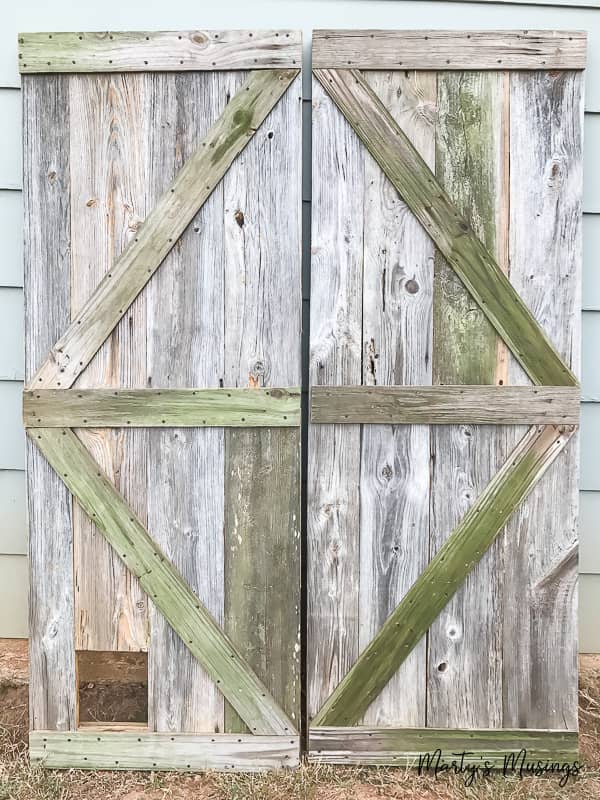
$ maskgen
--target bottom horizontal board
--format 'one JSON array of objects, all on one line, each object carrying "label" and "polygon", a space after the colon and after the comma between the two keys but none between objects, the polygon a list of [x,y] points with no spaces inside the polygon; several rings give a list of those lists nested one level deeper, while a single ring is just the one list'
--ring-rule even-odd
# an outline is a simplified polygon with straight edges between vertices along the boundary
[{"label": "bottom horizontal board", "polygon": [[299,737],[219,734],[210,735],[153,732],[147,731],[110,731],[85,729],[72,732],[32,731],[29,737],[31,762],[51,769],[162,770],[200,771],[208,770],[255,772],[299,765]]},{"label": "bottom horizontal board", "polygon": [[501,769],[528,772],[528,764],[572,764],[578,760],[578,733],[569,731],[489,729],[444,729],[430,728],[380,729],[364,727],[314,727],[309,730],[309,761],[333,764],[390,765],[421,767],[425,771],[434,770],[437,763],[450,763],[462,759],[465,764],[477,764],[482,768]]}]

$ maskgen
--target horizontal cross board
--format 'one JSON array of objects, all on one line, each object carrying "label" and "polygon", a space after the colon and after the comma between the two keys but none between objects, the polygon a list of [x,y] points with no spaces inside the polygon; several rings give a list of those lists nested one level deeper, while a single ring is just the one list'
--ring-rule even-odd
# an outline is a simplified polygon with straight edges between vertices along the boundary
[{"label": "horizontal cross board", "polygon": [[524,748],[527,761],[547,761],[569,763],[578,758],[578,733],[561,730],[509,729],[492,729],[386,728],[371,728],[359,726],[342,728],[331,727],[311,728],[309,732],[309,760],[322,763],[346,763],[350,764],[411,766],[418,762],[420,756],[440,750],[445,761],[453,761],[457,753],[468,752],[468,762],[489,762],[496,768],[503,768],[507,757],[510,766],[513,753],[518,768],[518,755]]},{"label": "horizontal cross board", "polygon": [[194,734],[151,732],[147,730],[127,731],[80,730],[71,732],[35,731],[29,734],[31,762],[49,768],[62,769],[73,768],[80,769],[201,771],[211,769],[252,772],[262,770],[297,766],[299,761],[299,738],[295,736],[262,736],[230,734]]},{"label": "horizontal cross board", "polygon": [[302,55],[302,38],[300,30],[184,30],[179,31],[73,32],[48,32],[20,33],[18,37],[19,68],[21,73],[128,72],[136,71],[234,70],[300,66]]},{"label": "horizontal cross board", "polygon": [[70,429],[38,428],[29,431],[30,436],[85,512],[105,537],[191,653],[197,659],[253,733],[271,735],[296,733],[293,725],[231,641],[190,588],[150,535],[74,433]]},{"label": "horizontal cross board", "polygon": [[483,386],[316,386],[311,389],[311,423],[432,424],[577,424],[579,420],[580,391],[577,387]]},{"label": "horizontal cross board", "polygon": [[586,33],[581,31],[523,30],[473,31],[417,30],[317,30],[313,32],[312,63],[314,68],[353,68],[373,70],[505,70],[512,69],[525,70],[584,69],[586,57]]},{"label": "horizontal cross board", "polygon": [[23,398],[23,414],[25,427],[93,427],[202,427],[211,426],[234,427],[291,427],[300,425],[300,389],[262,388],[252,389],[223,388],[217,389],[77,390],[44,390],[25,392]]}]

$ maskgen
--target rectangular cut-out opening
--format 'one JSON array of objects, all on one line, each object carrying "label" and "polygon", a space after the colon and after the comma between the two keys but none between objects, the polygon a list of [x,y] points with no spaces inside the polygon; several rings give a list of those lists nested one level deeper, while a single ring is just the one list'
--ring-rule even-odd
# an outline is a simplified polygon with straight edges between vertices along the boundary
[{"label": "rectangular cut-out opening", "polygon": [[135,724],[148,725],[148,654],[143,652],[76,651],[78,720],[80,726],[92,724]]}]

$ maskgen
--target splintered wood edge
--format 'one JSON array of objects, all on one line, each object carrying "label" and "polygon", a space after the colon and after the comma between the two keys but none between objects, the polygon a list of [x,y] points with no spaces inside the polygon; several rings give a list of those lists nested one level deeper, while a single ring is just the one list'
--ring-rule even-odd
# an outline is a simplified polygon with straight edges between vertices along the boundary
[{"label": "splintered wood edge", "polygon": [[65,32],[27,32],[18,34],[18,51],[19,71],[24,74],[39,73],[113,72],[225,70],[260,69],[279,67],[300,67],[302,58],[302,32],[293,30],[195,30],[191,31]]},{"label": "splintered wood edge", "polygon": [[316,386],[311,389],[311,423],[414,424],[578,424],[580,413],[580,387],[551,386],[433,386]]},{"label": "splintered wood edge", "polygon": [[57,769],[73,768],[86,769],[198,771],[210,769],[222,771],[244,771],[249,772],[294,767],[299,764],[299,735],[283,735],[193,734],[150,732],[142,730],[118,730],[106,731],[100,726],[76,731],[31,731],[29,737],[31,762],[43,767]]},{"label": "splintered wood edge", "polygon": [[283,388],[272,387],[268,388],[169,389],[113,390],[90,389],[42,390],[24,391],[23,396],[23,418],[26,428],[138,427],[298,427],[300,423],[301,405],[301,393],[298,387]]},{"label": "splintered wood edge", "polygon": [[519,31],[363,30],[313,30],[312,63],[313,68],[406,69],[431,70],[584,69],[586,62],[587,33],[582,31],[524,30]]}]

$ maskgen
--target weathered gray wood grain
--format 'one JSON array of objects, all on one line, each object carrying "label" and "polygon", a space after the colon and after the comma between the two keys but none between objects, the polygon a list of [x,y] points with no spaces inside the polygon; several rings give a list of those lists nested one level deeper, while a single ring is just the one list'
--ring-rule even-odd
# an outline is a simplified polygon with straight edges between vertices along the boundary
[{"label": "weathered gray wood grain", "polygon": [[302,57],[302,35],[300,31],[286,30],[187,30],[179,31],[71,32],[57,32],[21,33],[18,37],[19,69],[21,73],[84,72],[126,72],[226,70],[254,69],[300,65]]},{"label": "weathered gray wood grain", "polygon": [[311,391],[311,423],[365,423],[373,425],[385,423],[446,425],[451,424],[578,424],[580,415],[580,389],[575,387],[506,386],[464,385],[446,386],[407,386],[313,387]]},{"label": "weathered gray wood grain", "polygon": [[[225,386],[250,387],[297,386],[300,382],[301,305],[300,220],[301,186],[301,82],[297,77],[224,178],[224,185],[225,331],[224,374]],[[225,629],[292,720],[300,724],[300,486],[299,430],[274,429],[225,431]],[[225,709],[225,731],[245,731],[245,726],[229,705]],[[242,76],[231,74],[230,83],[232,94]]]},{"label": "weathered gray wood grain", "polygon": [[[365,168],[363,215],[354,221],[364,228],[364,252],[362,318],[362,382],[376,391],[387,385],[431,383],[431,345],[434,245],[370,154],[364,149]],[[359,650],[364,649],[427,564],[429,549],[429,431],[426,426],[378,425],[362,427],[360,475],[360,543]],[[436,74],[423,72],[380,72],[366,72],[364,77],[432,169],[435,163]],[[425,725],[426,640],[421,641],[367,710],[363,720],[366,725]]]},{"label": "weathered gray wood grain", "polygon": [[576,385],[578,380],[560,357],[526,305],[512,286],[497,261],[475,232],[469,221],[448,195],[406,135],[368,85],[358,70],[313,70],[358,135],[459,277],[474,299],[534,382],[550,385]]},{"label": "weathered gray wood grain", "polygon": [[[71,319],[75,319],[122,253],[137,235],[137,230],[150,208],[147,190],[147,171],[150,158],[147,143],[149,131],[153,122],[149,105],[147,77],[142,75],[90,76],[69,77],[69,99],[71,111],[70,162],[71,180]],[[75,503],[73,511],[75,597],[75,649],[120,650],[144,650],[148,644],[147,602],[137,583],[81,508]],[[78,388],[115,387],[143,388],[146,382],[145,296],[141,295],[134,302],[73,385]],[[146,431],[91,429],[77,432],[80,439],[142,520],[146,521]]]},{"label": "weathered gray wood grain", "polygon": [[313,726],[353,725],[358,723],[365,711],[453,597],[475,565],[479,562],[516,509],[561,452],[573,434],[574,427],[538,426],[530,428],[448,538],[431,559],[427,566],[343,679],[312,721]]},{"label": "weathered gray wood grain", "polygon": [[[224,309],[223,304],[222,185],[217,186],[148,287],[148,378],[155,387],[218,387],[223,374]],[[149,527],[192,588],[221,626],[223,622],[223,524],[224,438],[223,429],[191,430],[177,427],[166,431],[153,430],[149,434],[149,481],[154,490],[149,500]],[[149,726],[156,731],[223,732],[224,699],[220,691],[156,608],[151,612],[151,644],[149,656]],[[150,176],[151,187],[157,197],[199,145],[211,124],[222,114],[228,98],[225,77],[215,73],[153,76],[153,93],[156,121],[153,143],[155,156]]]},{"label": "weathered gray wood grain", "polygon": [[110,390],[106,389],[70,390],[41,390],[23,393],[23,416],[26,427],[212,427],[216,426],[239,427],[292,427],[300,425],[300,389],[276,388],[269,389],[166,389]]},{"label": "weathered gray wood grain", "polygon": [[194,656],[203,666],[254,733],[261,735],[286,735],[295,733],[295,726],[282,710],[230,639],[151,536],[71,429],[40,429],[29,435],[90,518],[94,519],[98,527],[171,626]]},{"label": "weathered gray wood grain", "polygon": [[[560,353],[578,376],[580,352],[580,311],[583,79],[580,73],[539,73],[533,75],[514,73],[510,77],[511,111],[510,261],[512,281]],[[577,729],[577,554],[573,549],[577,542],[578,441],[575,436],[563,454],[532,494],[507,529],[505,539],[503,709],[503,725],[509,726]],[[514,360],[509,371],[509,383],[522,384],[528,381]]]},{"label": "weathered gray wood grain", "polygon": [[[70,270],[69,106],[67,79],[59,76],[23,79],[23,116],[28,122],[24,129],[25,289],[26,377],[31,378],[48,348],[68,323],[70,312],[70,286],[64,278]],[[30,725],[32,729],[70,730],[76,726],[72,535],[70,494],[35,446],[27,441],[27,486],[29,526],[30,608]]]},{"label": "weathered gray wood grain", "polygon": [[[506,106],[506,72],[444,72],[438,76],[439,113],[436,148],[436,177],[501,267],[506,270],[508,150],[507,145],[508,110]],[[499,545],[495,542],[432,625],[428,635],[428,660],[427,724],[436,727],[500,727],[502,723],[501,706],[501,673],[502,667],[500,577],[503,571]],[[491,391],[500,397],[498,384],[506,382],[496,332],[450,265],[438,254],[435,265],[433,366],[435,384],[491,384]],[[475,425],[467,414],[453,426],[432,427],[431,552],[436,553],[504,462],[504,429]]]},{"label": "weathered gray wood grain", "polygon": [[200,771],[209,770],[255,772],[272,769],[291,768],[298,765],[299,737],[265,736],[164,734],[144,731],[118,731],[80,730],[74,733],[62,735],[49,731],[37,732],[30,734],[30,755],[32,762],[46,768],[63,769],[67,768],[117,770],[155,770]]},{"label": "weathered gray wood grain", "polygon": [[[360,385],[362,376],[362,304],[364,159],[360,142],[317,80],[313,80],[313,185],[311,268],[310,385],[333,384]],[[308,442],[307,531],[307,700],[309,717],[314,715],[357,658],[359,650],[359,515],[360,427],[356,425],[310,426]]]},{"label": "weathered gray wood grain", "polygon": [[349,68],[387,70],[501,70],[584,69],[586,57],[586,32],[580,31],[523,30],[479,31],[409,30],[314,30],[313,34],[312,63],[314,68]]},{"label": "weathered gray wood grain", "polygon": [[165,258],[236,157],[251,139],[255,131],[298,73],[296,69],[254,71],[227,105],[223,114],[211,128],[207,137],[179,171],[170,187],[164,187],[164,193],[152,209],[121,256],[111,267],[71,324],[51,350],[50,354],[31,382],[37,388],[69,388],[86,366]]},{"label": "weathered gray wood grain", "polygon": [[[226,430],[225,532],[226,536],[225,565],[225,628],[291,719],[299,725],[301,684],[300,669],[300,437],[298,430]],[[247,727],[235,711],[227,707],[225,722],[227,732],[246,732]]]}]

